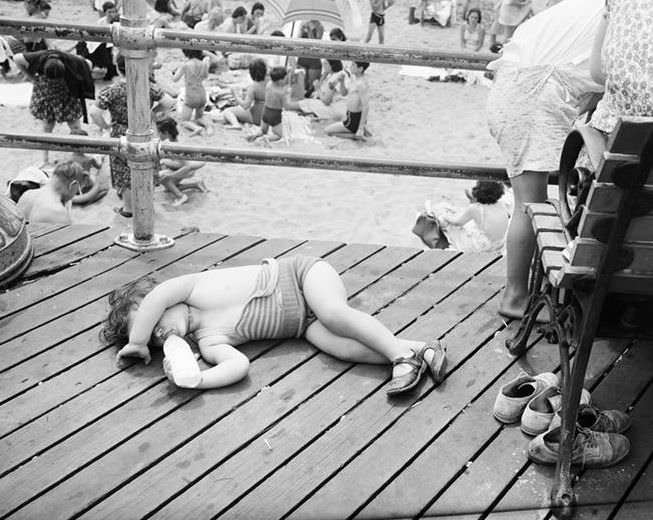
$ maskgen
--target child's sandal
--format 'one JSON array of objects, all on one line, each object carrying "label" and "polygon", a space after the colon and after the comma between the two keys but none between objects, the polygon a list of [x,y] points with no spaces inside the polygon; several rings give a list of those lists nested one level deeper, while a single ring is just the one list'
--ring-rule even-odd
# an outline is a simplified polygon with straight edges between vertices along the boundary
[{"label": "child's sandal", "polygon": [[[446,354],[446,350],[439,340],[435,340],[434,342],[426,344],[419,349],[418,353],[428,367],[436,385],[436,386],[442,382],[446,374],[447,363]],[[426,360],[425,355],[428,350],[433,352],[430,362]]]},{"label": "child's sandal", "polygon": [[419,382],[427,366],[422,356],[415,352],[409,357],[402,357],[398,358],[393,361],[393,368],[400,364],[406,364],[410,366],[411,370],[404,374],[392,378],[386,391],[387,395],[395,395],[409,390],[415,387]]}]

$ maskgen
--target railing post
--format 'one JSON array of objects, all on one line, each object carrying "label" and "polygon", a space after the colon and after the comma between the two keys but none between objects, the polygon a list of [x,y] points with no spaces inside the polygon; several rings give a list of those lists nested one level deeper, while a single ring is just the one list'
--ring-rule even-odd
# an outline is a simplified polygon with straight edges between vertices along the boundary
[{"label": "railing post", "polygon": [[146,3],[142,0],[125,0],[118,33],[120,49],[125,58],[128,114],[128,129],[126,137],[126,154],[131,173],[133,216],[133,232],[120,235],[116,240],[117,244],[133,250],[144,251],[169,247],[175,243],[172,239],[154,233],[153,179],[156,166],[156,148],[153,141],[152,121],[149,90],[150,49],[153,45],[153,39],[148,27],[146,16]]}]

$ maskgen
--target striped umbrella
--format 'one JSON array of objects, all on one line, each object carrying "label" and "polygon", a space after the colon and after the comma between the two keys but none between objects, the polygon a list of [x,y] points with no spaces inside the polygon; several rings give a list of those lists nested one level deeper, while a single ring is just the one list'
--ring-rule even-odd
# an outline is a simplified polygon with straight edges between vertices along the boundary
[{"label": "striped umbrella", "polygon": [[285,24],[291,22],[309,20],[319,20],[335,25],[333,26],[344,27],[350,24],[356,16],[360,18],[360,13],[354,0],[263,0],[266,6],[266,13],[269,12]]}]

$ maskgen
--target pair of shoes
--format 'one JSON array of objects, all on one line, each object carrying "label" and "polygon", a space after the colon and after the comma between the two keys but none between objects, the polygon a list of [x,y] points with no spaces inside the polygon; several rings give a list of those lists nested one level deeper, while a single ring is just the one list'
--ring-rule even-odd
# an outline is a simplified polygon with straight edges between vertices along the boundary
[{"label": "pair of shoes", "polygon": [[[581,427],[586,428],[593,431],[607,433],[623,433],[629,429],[632,424],[630,417],[626,413],[616,410],[600,410],[589,404],[581,404],[578,409],[577,420],[577,424]],[[561,427],[561,417],[559,411],[554,414],[550,425],[550,429]]]},{"label": "pair of shoes", "polygon": [[[421,357],[428,367],[436,386],[440,384],[444,379],[446,372],[447,364],[446,353],[446,349],[439,340],[434,340],[436,341],[424,345],[416,351],[419,357]],[[429,351],[432,352],[431,360],[428,362],[425,356]]]},{"label": "pair of shoes", "polygon": [[[626,436],[616,433],[608,433],[592,431],[586,428],[577,427],[572,450],[571,464],[581,464],[585,467],[603,468],[613,465],[621,461],[628,455],[630,448],[630,442]],[[528,456],[530,460],[540,464],[557,464],[561,439],[561,428],[556,428],[539,435],[530,441],[528,448]]]},{"label": "pair of shoes", "polygon": [[506,424],[510,424],[518,421],[529,401],[544,390],[550,387],[555,387],[559,385],[559,376],[550,372],[546,372],[535,376],[531,376],[525,373],[521,374],[516,378],[502,386],[499,393],[496,398],[493,410],[493,416],[499,421]]},{"label": "pair of shoes", "polygon": [[386,391],[387,395],[392,396],[409,390],[415,387],[419,382],[427,367],[427,364],[418,352],[413,351],[413,355],[406,357],[402,357],[396,358],[393,362],[393,368],[400,364],[406,364],[410,366],[411,370],[405,374],[398,376],[392,378]]},{"label": "pair of shoes", "polygon": [[[556,386],[547,388],[532,398],[528,403],[522,414],[520,427],[523,432],[531,436],[535,436],[545,432],[549,429],[556,412],[559,412],[562,406],[562,397],[560,388]],[[580,405],[589,405],[591,401],[591,394],[586,389],[582,389],[580,401]]]}]

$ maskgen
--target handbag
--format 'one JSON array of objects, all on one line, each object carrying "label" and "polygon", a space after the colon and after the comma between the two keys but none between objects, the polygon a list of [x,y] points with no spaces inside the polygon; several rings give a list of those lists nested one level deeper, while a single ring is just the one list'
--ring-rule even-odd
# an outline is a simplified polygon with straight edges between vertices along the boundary
[{"label": "handbag", "polygon": [[416,221],[411,231],[419,237],[426,246],[432,249],[445,249],[449,247],[449,242],[442,230],[441,226],[437,218],[430,208],[428,200],[425,208],[417,217]]}]

